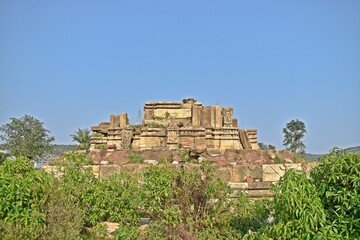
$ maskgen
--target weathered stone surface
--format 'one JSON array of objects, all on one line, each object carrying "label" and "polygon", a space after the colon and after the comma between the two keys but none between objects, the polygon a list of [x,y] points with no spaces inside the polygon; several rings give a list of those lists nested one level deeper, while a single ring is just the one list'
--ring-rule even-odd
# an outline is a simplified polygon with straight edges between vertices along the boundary
[{"label": "weathered stone surface", "polygon": [[100,224],[102,224],[106,225],[106,227],[108,234],[112,234],[115,233],[118,228],[119,228],[120,224],[115,222],[100,222]]},{"label": "weathered stone surface", "polygon": [[249,190],[247,191],[248,195],[250,198],[267,197],[271,197],[275,194],[269,189],[263,189],[261,190]]},{"label": "weathered stone surface", "polygon": [[213,110],[214,126],[212,127],[219,128],[223,127],[223,121],[222,112],[222,108],[220,106],[216,105],[214,107],[213,105],[212,112]]},{"label": "weathered stone surface", "polygon": [[144,163],[150,165],[158,165],[158,161],[156,160],[144,160]]},{"label": "weathered stone surface", "polygon": [[152,109],[144,109],[144,120],[152,120],[154,117],[154,110]]},{"label": "weathered stone surface", "polygon": [[133,136],[133,131],[128,129],[124,129],[123,131],[122,129],[121,139],[122,137],[122,148],[125,149],[130,149]]},{"label": "weathered stone surface", "polygon": [[250,182],[252,183],[248,183],[248,189],[270,189],[272,185],[272,183],[270,182]]},{"label": "weathered stone surface", "polygon": [[142,137],[140,140],[140,145],[139,143],[140,149],[152,149],[158,147],[165,146],[165,140],[166,139],[155,136],[153,137]]},{"label": "weathered stone surface", "polygon": [[275,182],[279,180],[282,176],[284,176],[286,170],[291,169],[296,169],[301,171],[302,169],[302,165],[300,164],[264,164],[263,166],[262,164],[263,180],[265,182]]},{"label": "weathered stone surface", "polygon": [[201,123],[202,121],[202,126],[206,128],[209,127],[211,127],[211,106],[205,106],[207,107],[203,107],[202,112],[202,118]]},{"label": "weathered stone surface", "polygon": [[252,177],[250,178],[255,179],[261,180],[262,178],[262,170],[261,166],[255,165],[239,165],[238,168],[238,173],[240,181],[246,181],[248,177]]},{"label": "weathered stone surface", "polygon": [[113,128],[119,127],[120,125],[120,121],[119,116],[115,115],[110,115],[110,126]]},{"label": "weathered stone surface", "polygon": [[248,185],[248,183],[246,182],[240,182],[242,183],[236,182],[228,182],[229,186],[233,189],[244,189],[244,190],[249,188]]}]

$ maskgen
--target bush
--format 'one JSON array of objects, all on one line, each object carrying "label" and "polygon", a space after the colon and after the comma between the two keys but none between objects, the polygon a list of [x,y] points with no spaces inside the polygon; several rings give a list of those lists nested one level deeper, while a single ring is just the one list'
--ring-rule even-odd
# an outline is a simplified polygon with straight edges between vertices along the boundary
[{"label": "bush", "polygon": [[273,214],[274,222],[263,226],[255,233],[246,234],[245,239],[344,239],[359,239],[360,233],[360,155],[335,149],[328,155],[321,158],[319,165],[314,168],[311,172],[311,179],[307,178],[305,173],[293,170],[289,170],[274,188]]},{"label": "bush", "polygon": [[74,204],[74,200],[68,198],[56,179],[42,170],[38,170],[34,169],[32,162],[24,158],[18,158],[14,160],[6,160],[0,168],[0,220],[1,224],[0,229],[0,239],[79,239],[81,230],[83,225],[82,216],[82,211]]},{"label": "bush", "polygon": [[239,233],[234,229],[230,227],[230,219],[233,217],[229,210],[231,202],[228,200],[230,189],[226,183],[214,176],[214,170],[208,162],[203,162],[201,166],[191,170],[187,170],[183,168],[178,170],[172,170],[168,168],[150,167],[144,173],[144,183],[142,187],[143,193],[142,199],[143,201],[142,208],[151,219],[150,230],[149,236],[158,238],[185,239],[207,239],[212,238],[229,239],[239,237]]},{"label": "bush", "polygon": [[319,159],[319,165],[311,171],[311,176],[317,189],[318,194],[326,211],[328,219],[328,224],[332,224],[335,229],[342,235],[342,238],[354,239],[360,236],[360,154],[352,153],[348,153],[342,150],[337,149],[333,149],[330,154]]}]

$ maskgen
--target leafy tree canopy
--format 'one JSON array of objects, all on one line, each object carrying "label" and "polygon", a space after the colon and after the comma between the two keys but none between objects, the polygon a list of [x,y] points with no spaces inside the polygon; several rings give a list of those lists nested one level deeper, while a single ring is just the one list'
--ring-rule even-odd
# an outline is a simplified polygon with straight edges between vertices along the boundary
[{"label": "leafy tree canopy", "polygon": [[307,132],[306,129],[304,122],[301,121],[297,119],[296,120],[292,120],[288,123],[287,123],[285,128],[283,128],[284,137],[283,144],[287,150],[298,153],[305,153],[305,148],[306,148],[305,144],[303,140],[305,133]]},{"label": "leafy tree canopy", "polygon": [[35,159],[52,150],[52,142],[54,141],[54,137],[50,136],[50,132],[44,128],[43,123],[37,119],[29,115],[25,115],[19,119],[15,118],[10,118],[11,122],[4,125],[0,127],[0,132],[2,132],[0,139],[4,141],[3,148],[10,151],[11,154],[17,156],[22,156],[26,157],[30,159]]}]

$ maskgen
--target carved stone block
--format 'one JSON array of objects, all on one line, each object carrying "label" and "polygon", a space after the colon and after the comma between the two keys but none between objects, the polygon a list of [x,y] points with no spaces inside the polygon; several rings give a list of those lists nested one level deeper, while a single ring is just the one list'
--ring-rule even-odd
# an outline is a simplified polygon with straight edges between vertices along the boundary
[{"label": "carved stone block", "polygon": [[152,109],[145,109],[144,112],[144,118],[145,122],[147,120],[153,120],[154,116],[154,110]]},{"label": "carved stone block", "polygon": [[191,118],[191,109],[154,109],[154,117],[157,118],[161,119],[172,118],[176,119]]},{"label": "carved stone block", "polygon": [[179,139],[178,132],[177,130],[169,130],[171,129],[167,130],[167,143],[178,143]]},{"label": "carved stone block", "polygon": [[223,121],[223,126],[226,127],[231,127],[232,125],[233,113],[233,109],[230,107],[225,107],[222,109]]}]

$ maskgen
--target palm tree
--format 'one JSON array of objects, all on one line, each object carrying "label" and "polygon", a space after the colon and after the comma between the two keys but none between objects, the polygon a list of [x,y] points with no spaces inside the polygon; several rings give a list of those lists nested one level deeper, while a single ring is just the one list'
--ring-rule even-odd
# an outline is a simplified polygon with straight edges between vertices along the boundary
[{"label": "palm tree", "polygon": [[90,141],[91,137],[90,130],[88,129],[81,129],[79,128],[75,133],[70,135],[73,139],[73,141],[75,141],[79,143],[79,149],[84,150],[85,150],[89,149],[90,145]]}]

